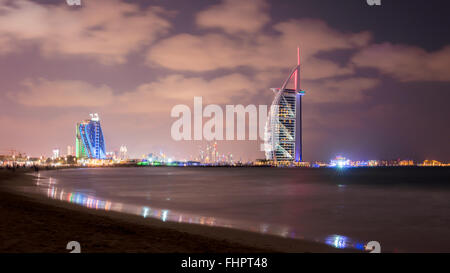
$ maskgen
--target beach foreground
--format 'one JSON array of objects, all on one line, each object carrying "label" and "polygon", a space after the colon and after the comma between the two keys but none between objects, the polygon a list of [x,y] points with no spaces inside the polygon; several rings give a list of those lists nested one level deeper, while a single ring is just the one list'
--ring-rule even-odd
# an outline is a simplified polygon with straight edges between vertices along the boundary
[{"label": "beach foreground", "polygon": [[287,239],[280,237],[224,228],[168,222],[113,212],[98,211],[32,194],[24,194],[15,189],[20,187],[33,185],[32,177],[19,170],[15,172],[0,170],[0,240],[0,253],[40,253],[45,252],[56,253],[60,252],[67,253],[66,246],[69,241],[78,241],[81,245],[81,252],[90,253],[100,252],[105,253],[123,252],[158,253],[253,253],[286,252],[296,253],[309,252],[335,252],[342,251],[323,244],[299,240]]}]

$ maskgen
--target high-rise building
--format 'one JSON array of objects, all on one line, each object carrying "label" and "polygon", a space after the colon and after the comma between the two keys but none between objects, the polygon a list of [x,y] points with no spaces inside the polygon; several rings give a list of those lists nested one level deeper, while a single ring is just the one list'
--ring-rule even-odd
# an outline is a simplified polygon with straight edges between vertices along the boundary
[{"label": "high-rise building", "polygon": [[53,154],[52,158],[55,159],[59,158],[60,156],[60,152],[59,148],[56,148],[52,150],[52,154]]},{"label": "high-rise building", "polygon": [[[283,84],[281,88],[272,88],[275,94],[267,122],[265,135],[266,141],[265,149],[266,159],[276,163],[291,162],[302,162],[302,110],[301,105],[302,97],[305,93],[300,86],[300,51],[298,48],[298,59],[297,66],[294,67],[286,80]],[[293,81],[294,88],[288,88],[288,85]]]},{"label": "high-rise building", "polygon": [[119,153],[119,157],[121,160],[125,160],[128,159],[127,151],[128,153],[128,151],[126,146],[124,145],[123,144],[120,148]]},{"label": "high-rise building", "polygon": [[67,156],[73,156],[75,154],[75,150],[74,146],[68,145],[67,148]]},{"label": "high-rise building", "polygon": [[102,159],[106,158],[105,146],[104,139],[102,131],[98,114],[90,114],[90,120],[85,120],[77,124],[76,139],[76,157],[79,158]]}]

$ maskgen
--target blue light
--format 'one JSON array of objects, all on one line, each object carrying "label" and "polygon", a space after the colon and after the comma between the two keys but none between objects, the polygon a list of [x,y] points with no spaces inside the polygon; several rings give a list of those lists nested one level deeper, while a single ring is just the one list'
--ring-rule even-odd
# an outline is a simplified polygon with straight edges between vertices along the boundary
[{"label": "blue light", "polygon": [[77,157],[87,158],[104,159],[106,158],[105,144],[100,122],[97,117],[77,124],[77,150]]},{"label": "blue light", "polygon": [[161,220],[165,222],[167,220],[168,212],[170,211],[166,210],[163,210],[161,218]]},{"label": "blue light", "polygon": [[325,243],[332,246],[336,248],[342,249],[347,247],[348,245],[349,238],[348,238],[344,236],[336,235],[332,235],[328,237],[327,236]]},{"label": "blue light", "polygon": [[150,209],[147,207],[143,207],[142,210],[142,215],[145,219],[146,218],[148,214]]},{"label": "blue light", "polygon": [[351,167],[352,165],[350,160],[345,158],[346,157],[338,156],[335,159],[331,160],[330,165],[332,167],[336,167],[341,169],[344,168]]},{"label": "blue light", "polygon": [[364,244],[360,243],[359,243],[355,245],[355,248],[359,250],[365,250]]}]

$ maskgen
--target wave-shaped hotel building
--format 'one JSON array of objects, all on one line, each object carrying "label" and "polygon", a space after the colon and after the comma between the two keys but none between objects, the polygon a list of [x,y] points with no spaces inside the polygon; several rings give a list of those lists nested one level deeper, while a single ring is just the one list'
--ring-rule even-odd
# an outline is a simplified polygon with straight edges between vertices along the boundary
[{"label": "wave-shaped hotel building", "polygon": [[[305,93],[300,86],[300,53],[298,48],[298,59],[297,66],[293,68],[289,76],[280,88],[272,88],[275,94],[272,104],[266,127],[266,142],[265,149],[266,159],[276,164],[289,164],[302,161],[302,97]],[[288,84],[294,82],[294,88],[288,88]]]},{"label": "wave-shaped hotel building", "polygon": [[102,131],[98,114],[90,114],[90,120],[85,120],[77,124],[76,131],[76,158],[99,159],[106,159],[106,152],[104,139]]}]

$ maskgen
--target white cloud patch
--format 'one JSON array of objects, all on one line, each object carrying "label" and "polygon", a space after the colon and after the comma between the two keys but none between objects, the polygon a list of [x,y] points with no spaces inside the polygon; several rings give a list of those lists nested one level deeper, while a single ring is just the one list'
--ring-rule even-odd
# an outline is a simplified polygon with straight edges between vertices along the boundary
[{"label": "white cloud patch", "polygon": [[250,1],[236,0],[226,0],[216,5],[214,5],[198,13],[196,17],[196,21],[197,25],[203,28],[218,28],[230,34],[249,33],[253,33],[258,31],[266,24],[270,21],[270,17],[267,12],[268,8],[268,3],[264,0],[254,0]]},{"label": "white cloud patch", "polygon": [[192,104],[194,97],[197,96],[203,97],[204,103],[224,104],[229,103],[233,103],[232,98],[240,96],[249,97],[257,91],[255,88],[256,83],[250,79],[242,75],[234,73],[207,80],[200,77],[186,77],[180,74],[170,75],[154,82],[140,85],[136,90],[123,94],[117,98],[117,108],[127,112],[145,112],[149,113],[156,112],[165,112],[169,113],[171,108],[177,104]]},{"label": "white cloud patch", "polygon": [[108,86],[104,85],[96,86],[86,82],[81,81],[59,80],[52,81],[43,78],[36,80],[26,80],[23,84],[26,89],[15,92],[9,92],[7,97],[23,105],[37,107],[97,107],[110,104],[113,100],[113,92]]},{"label": "white cloud patch", "polygon": [[370,46],[357,53],[352,60],[357,66],[377,69],[382,73],[393,77],[403,82],[420,81],[450,81],[450,46],[446,46],[440,50],[432,52],[428,52],[421,48],[413,46],[401,45],[396,45],[389,43],[384,43]]},{"label": "white cloud patch", "polygon": [[13,48],[17,50],[22,45],[29,43],[34,43],[38,45],[45,56],[62,55],[76,55],[85,56],[99,61],[106,64],[124,63],[128,54],[150,44],[160,35],[167,32],[171,25],[164,17],[167,13],[161,8],[152,6],[142,11],[138,5],[127,3],[117,0],[85,0],[82,7],[78,8],[69,7],[63,0],[60,5],[45,5],[26,0],[18,0],[12,1],[0,0],[0,53],[10,52]]},{"label": "white cloud patch", "polygon": [[310,67],[303,76],[308,79],[315,79],[349,74],[353,73],[352,67],[342,67],[332,61],[318,58],[317,54],[321,52],[328,52],[341,49],[355,49],[365,45],[369,42],[371,36],[367,33],[342,33],[334,30],[321,21],[317,20],[303,19],[305,20],[293,20],[277,24],[273,28],[278,32],[277,36],[260,33],[253,36],[241,36],[231,37],[227,35],[217,33],[200,35],[180,34],[161,40],[151,47],[147,55],[147,60],[150,65],[156,64],[171,70],[201,72],[223,69],[233,69],[244,67],[261,71],[286,68],[296,63],[296,48],[300,44],[302,53],[302,64]]},{"label": "white cloud patch", "polygon": [[354,78],[340,79],[329,79],[321,81],[314,81],[312,82],[308,81],[306,85],[307,97],[308,102],[315,103],[354,103],[363,101],[366,98],[365,91],[376,87],[381,82],[377,79],[361,77],[352,77]]},{"label": "white cloud patch", "polygon": [[180,74],[169,75],[156,81],[139,85],[136,89],[122,94],[115,94],[109,86],[103,85],[95,85],[82,81],[40,79],[36,80],[27,80],[23,82],[24,89],[16,92],[9,92],[8,97],[14,101],[25,106],[38,107],[108,107],[109,111],[120,113],[142,113],[169,112],[174,105],[182,103],[191,104],[195,96],[203,97],[205,103],[225,104],[232,103],[233,97],[244,97],[244,102],[261,88],[254,80],[240,74],[234,73],[207,80],[200,77],[186,77]]}]

